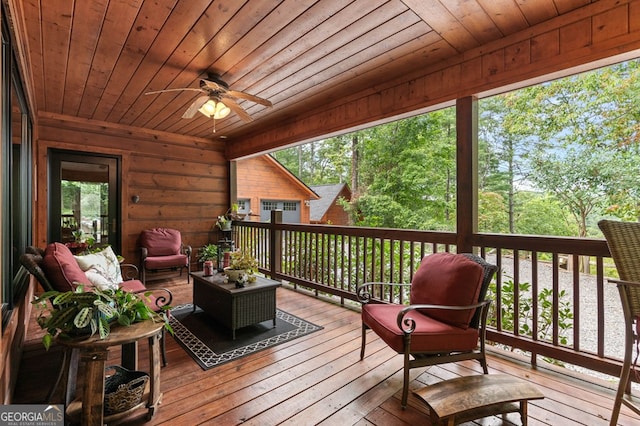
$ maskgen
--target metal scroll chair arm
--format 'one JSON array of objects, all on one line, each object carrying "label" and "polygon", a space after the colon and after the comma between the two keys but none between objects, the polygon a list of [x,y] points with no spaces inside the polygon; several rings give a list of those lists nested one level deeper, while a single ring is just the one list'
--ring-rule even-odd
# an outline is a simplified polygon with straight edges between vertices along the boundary
[{"label": "metal scroll chair arm", "polygon": [[491,302],[490,300],[485,300],[483,301],[472,305],[462,306],[449,306],[443,305],[423,304],[409,305],[400,311],[397,316],[397,320],[398,328],[406,334],[411,334],[415,329],[415,321],[408,315],[413,311],[420,309],[437,309],[453,311],[460,311],[471,310],[481,308],[482,312],[481,328],[484,329],[484,325],[486,322],[486,318],[488,311],[488,307]]}]

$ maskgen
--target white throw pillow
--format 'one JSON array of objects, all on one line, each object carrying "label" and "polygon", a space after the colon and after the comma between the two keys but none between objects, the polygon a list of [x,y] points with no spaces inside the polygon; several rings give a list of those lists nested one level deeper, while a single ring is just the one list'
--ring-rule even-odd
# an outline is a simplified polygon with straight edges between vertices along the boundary
[{"label": "white throw pillow", "polygon": [[91,268],[85,272],[88,280],[96,287],[102,290],[118,290],[118,284],[111,281],[105,277],[103,272],[93,268]]},{"label": "white throw pillow", "polygon": [[[107,246],[104,250],[92,254],[80,256],[74,256],[81,269],[87,274],[87,278],[95,285],[101,289],[104,285],[104,281],[94,276],[99,275],[110,283],[108,284],[117,286],[123,281],[119,262],[111,247]],[[96,279],[99,283],[93,281],[92,276]]]}]

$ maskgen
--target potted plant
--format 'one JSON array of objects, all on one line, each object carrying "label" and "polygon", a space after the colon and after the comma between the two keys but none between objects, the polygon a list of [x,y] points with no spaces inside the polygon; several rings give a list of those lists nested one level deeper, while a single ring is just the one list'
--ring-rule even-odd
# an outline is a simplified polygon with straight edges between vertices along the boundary
[{"label": "potted plant", "polygon": [[237,250],[230,253],[229,260],[229,266],[223,269],[230,281],[236,282],[240,287],[249,282],[253,282],[257,279],[254,275],[258,268],[258,262],[247,250]]},{"label": "potted plant", "polygon": [[199,251],[198,257],[198,261],[203,263],[206,261],[217,261],[218,253],[218,245],[210,243],[202,247]]},{"label": "potted plant", "polygon": [[239,208],[238,203],[233,203],[226,212],[225,214],[217,217],[216,225],[220,230],[225,231],[231,231],[232,220],[241,220],[246,216],[238,214]]},{"label": "potted plant", "polygon": [[226,216],[227,215],[217,216],[216,226],[221,230],[224,231],[230,231],[231,229],[232,223],[232,219]]},{"label": "potted plant", "polygon": [[[168,322],[168,318],[164,312],[159,314],[153,311],[144,301],[152,292],[147,292],[142,295],[137,293],[128,292],[120,288],[104,290],[92,286],[91,291],[85,291],[83,285],[79,285],[75,290],[66,292],[52,291],[45,292],[33,301],[40,311],[36,320],[41,328],[48,330],[42,340],[46,350],[50,347],[54,337],[58,335],[64,338],[83,336],[90,337],[97,332],[101,340],[109,336],[111,324],[116,323],[123,326],[128,326],[134,323],[147,320],[158,321],[163,321],[165,327],[169,332],[174,333]],[[171,306],[164,306],[162,311],[171,310]]]}]

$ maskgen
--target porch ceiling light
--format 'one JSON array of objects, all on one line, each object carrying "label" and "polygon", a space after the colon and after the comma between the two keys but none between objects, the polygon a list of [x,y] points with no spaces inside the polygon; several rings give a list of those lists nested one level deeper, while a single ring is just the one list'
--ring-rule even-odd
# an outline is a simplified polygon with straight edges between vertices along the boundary
[{"label": "porch ceiling light", "polygon": [[199,112],[209,118],[217,119],[221,119],[225,117],[230,113],[230,109],[222,102],[214,99],[210,99],[199,108]]}]

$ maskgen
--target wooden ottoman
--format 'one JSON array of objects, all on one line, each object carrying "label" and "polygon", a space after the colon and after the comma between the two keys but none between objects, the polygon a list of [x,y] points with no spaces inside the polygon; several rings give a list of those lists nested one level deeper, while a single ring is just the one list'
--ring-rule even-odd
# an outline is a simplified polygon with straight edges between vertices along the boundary
[{"label": "wooden ottoman", "polygon": [[543,394],[535,387],[528,382],[513,376],[496,374],[487,374],[462,377],[443,381],[423,388],[413,393],[429,407],[432,424],[437,425],[445,424],[451,426],[468,421],[493,415],[515,412],[520,412],[522,424],[527,426],[527,404],[528,400],[545,398]]}]

